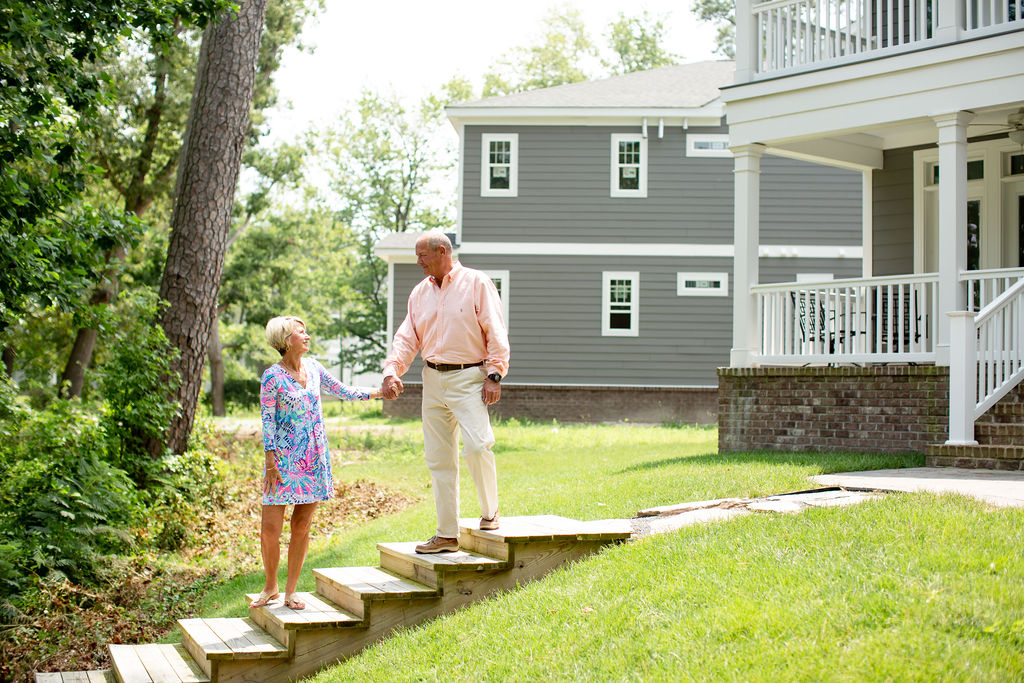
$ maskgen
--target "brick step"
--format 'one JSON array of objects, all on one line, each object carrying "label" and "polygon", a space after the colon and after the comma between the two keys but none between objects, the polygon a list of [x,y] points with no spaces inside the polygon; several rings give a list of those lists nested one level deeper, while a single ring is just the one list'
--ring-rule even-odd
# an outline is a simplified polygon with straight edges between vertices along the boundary
[{"label": "brick step", "polygon": [[93,670],[89,671],[57,672],[35,673],[35,683],[117,683],[115,676],[111,670]]},{"label": "brick step", "polygon": [[144,644],[136,645],[110,644],[108,647],[116,680],[126,683],[204,683],[210,681],[208,673],[204,672],[182,644]]},{"label": "brick step", "polygon": [[926,448],[926,466],[1017,471],[1024,470],[1024,446],[990,445],[981,444],[972,446],[933,444]]},{"label": "brick step", "polygon": [[1018,422],[1009,423],[989,422],[976,422],[975,427],[975,438],[980,444],[1014,446],[1024,446],[1024,423]]},{"label": "brick step", "polygon": [[250,618],[193,618],[177,620],[183,634],[183,644],[206,675],[214,677],[222,662],[236,663],[268,659],[288,659],[289,653],[288,648],[275,639]]},{"label": "brick step", "polygon": [[1024,402],[1007,402],[1005,399],[995,405],[979,419],[979,422],[1002,423],[1012,423],[1019,422],[1024,419]]}]

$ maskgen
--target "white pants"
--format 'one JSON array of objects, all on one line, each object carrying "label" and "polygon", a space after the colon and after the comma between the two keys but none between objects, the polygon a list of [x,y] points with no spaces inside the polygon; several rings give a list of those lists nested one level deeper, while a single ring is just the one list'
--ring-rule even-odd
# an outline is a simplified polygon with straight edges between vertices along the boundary
[{"label": "white pants", "polygon": [[482,516],[490,518],[496,514],[498,507],[496,468],[492,448],[495,442],[487,408],[482,400],[482,388],[485,377],[482,366],[447,372],[441,372],[424,366],[422,374],[423,383],[422,416],[426,462],[431,474],[437,517],[437,536],[451,538],[458,538],[459,493],[458,432],[461,431],[463,446],[462,454],[476,486]]}]

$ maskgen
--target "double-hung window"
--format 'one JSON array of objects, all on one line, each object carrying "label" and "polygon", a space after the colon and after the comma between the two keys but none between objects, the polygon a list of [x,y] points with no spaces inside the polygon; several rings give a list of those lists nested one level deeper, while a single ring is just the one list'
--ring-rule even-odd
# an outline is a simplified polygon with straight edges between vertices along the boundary
[{"label": "double-hung window", "polygon": [[611,134],[611,186],[610,197],[634,197],[643,198],[647,196],[647,141],[641,134]]},{"label": "double-hung window", "polygon": [[483,134],[481,148],[481,197],[516,197],[518,189],[518,134]]},{"label": "double-hung window", "polygon": [[603,303],[602,322],[602,336],[638,336],[638,324],[639,272],[605,271],[603,275],[602,294]]}]

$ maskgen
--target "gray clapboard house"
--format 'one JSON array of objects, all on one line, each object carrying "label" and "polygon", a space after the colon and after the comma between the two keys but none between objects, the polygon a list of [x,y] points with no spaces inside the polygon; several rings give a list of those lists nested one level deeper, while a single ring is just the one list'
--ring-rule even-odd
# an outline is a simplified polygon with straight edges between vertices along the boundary
[{"label": "gray clapboard house", "polygon": [[[733,205],[733,162],[719,89],[733,81],[733,61],[705,61],[449,106],[447,113],[459,137],[457,256],[465,265],[489,272],[502,294],[513,353],[498,413],[533,418],[569,420],[715,421],[718,366],[728,366],[732,335]],[[862,276],[862,175],[785,158],[766,159],[761,192],[761,282],[857,277]],[[408,293],[423,277],[412,250],[417,235],[394,234],[379,242],[376,252],[389,263],[389,338],[405,314]],[[387,406],[395,414],[417,412],[415,386],[403,401]],[[419,381],[419,360],[406,376],[408,386]]]}]

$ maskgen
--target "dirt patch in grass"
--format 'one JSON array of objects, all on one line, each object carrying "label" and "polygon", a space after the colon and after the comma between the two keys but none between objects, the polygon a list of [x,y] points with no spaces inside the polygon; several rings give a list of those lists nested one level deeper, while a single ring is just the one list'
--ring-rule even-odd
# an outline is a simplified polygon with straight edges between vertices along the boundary
[{"label": "dirt patch in grass", "polygon": [[[151,553],[128,558],[113,558],[98,586],[86,588],[63,581],[41,582],[18,610],[0,604],[0,682],[33,683],[35,672],[104,669],[110,667],[107,643],[144,643],[157,641],[175,627],[176,619],[196,616],[197,606],[206,592],[230,577],[262,568],[259,552],[260,488],[251,439],[219,435],[210,448],[224,459],[224,473],[217,508],[194,511],[179,521],[186,530],[183,547],[174,553]],[[418,501],[410,496],[388,490],[368,481],[336,483],[334,498],[318,507],[310,537],[322,538],[388,514],[399,512]],[[287,552],[288,524],[282,538],[282,553]]]}]

